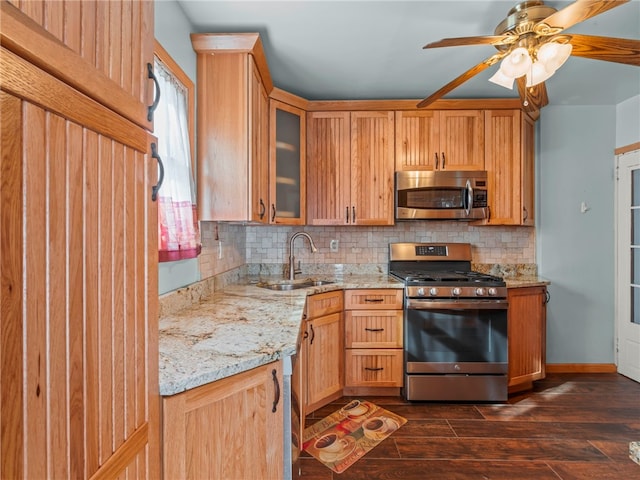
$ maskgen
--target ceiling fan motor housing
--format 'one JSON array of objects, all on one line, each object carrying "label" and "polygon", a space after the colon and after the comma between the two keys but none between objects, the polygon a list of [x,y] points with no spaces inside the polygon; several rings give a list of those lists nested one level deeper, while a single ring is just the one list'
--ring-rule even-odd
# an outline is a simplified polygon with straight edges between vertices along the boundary
[{"label": "ceiling fan motor housing", "polygon": [[[542,0],[522,1],[510,10],[507,17],[495,28],[495,35],[503,35],[507,34],[516,37],[528,34],[541,33],[535,31],[534,28],[537,24],[557,11],[555,8],[545,5]],[[495,47],[499,50],[504,51],[509,49],[514,42],[507,44],[496,44]]]}]

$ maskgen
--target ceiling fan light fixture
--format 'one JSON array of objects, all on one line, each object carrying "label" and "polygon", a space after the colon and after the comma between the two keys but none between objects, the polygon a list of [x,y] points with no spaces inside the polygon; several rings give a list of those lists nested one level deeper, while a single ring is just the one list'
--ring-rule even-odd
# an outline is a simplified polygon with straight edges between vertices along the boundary
[{"label": "ceiling fan light fixture", "polygon": [[511,53],[502,60],[500,68],[503,75],[512,78],[517,78],[526,74],[530,69],[532,64],[532,60],[526,48],[522,47],[519,47],[514,49]]},{"label": "ceiling fan light fixture", "polygon": [[572,51],[572,45],[569,43],[558,43],[553,41],[545,43],[538,48],[536,55],[537,60],[545,65],[546,69],[553,72],[562,66],[570,56]]},{"label": "ceiling fan light fixture", "polygon": [[543,82],[549,78],[554,74],[554,70],[548,70],[543,62],[537,61],[532,64],[530,71],[526,75],[526,87],[531,87]]},{"label": "ceiling fan light fixture", "polygon": [[488,80],[493,83],[501,86],[508,89],[513,89],[513,85],[515,80],[513,77],[509,77],[504,74],[501,69],[498,69],[494,75]]}]

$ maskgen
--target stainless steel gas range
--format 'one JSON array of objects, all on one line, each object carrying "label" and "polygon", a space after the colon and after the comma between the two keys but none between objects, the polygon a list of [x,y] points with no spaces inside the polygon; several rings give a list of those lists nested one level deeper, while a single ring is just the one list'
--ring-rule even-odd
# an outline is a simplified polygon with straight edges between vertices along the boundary
[{"label": "stainless steel gas range", "polygon": [[508,395],[507,380],[508,365],[507,336],[507,292],[505,283],[501,278],[471,271],[471,246],[467,243],[391,243],[389,251],[389,273],[405,283],[404,339],[404,396],[409,401],[505,401]]}]

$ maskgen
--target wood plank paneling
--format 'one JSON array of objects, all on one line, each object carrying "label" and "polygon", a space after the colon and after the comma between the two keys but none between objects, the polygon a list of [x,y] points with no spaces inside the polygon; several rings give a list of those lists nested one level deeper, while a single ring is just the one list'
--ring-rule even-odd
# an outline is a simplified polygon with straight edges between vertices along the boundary
[{"label": "wood plank paneling", "polygon": [[352,214],[351,223],[367,225],[392,225],[394,209],[393,191],[394,187],[394,112],[351,112],[351,198]]},{"label": "wood plank paneling", "polygon": [[418,110],[414,111],[395,111],[396,122],[395,127],[395,171],[435,170],[435,154],[440,152],[439,141],[439,119],[438,112],[431,110]]},{"label": "wood plank paneling", "polygon": [[350,112],[314,112],[307,114],[307,174],[306,178],[307,198],[307,222],[312,225],[345,224],[347,216],[346,210],[351,207],[350,188],[350,137]]},{"label": "wood plank paneling", "polygon": [[0,122],[1,142],[0,169],[0,223],[1,227],[0,244],[0,343],[0,417],[2,421],[2,428],[0,434],[0,478],[24,478],[24,432],[22,422],[4,420],[21,418],[24,394],[22,350],[22,340],[26,328],[22,316],[22,281],[24,242],[22,231],[22,201],[25,187],[23,183],[24,164],[20,161],[23,141],[23,113],[21,101],[0,90],[0,106],[2,113],[2,122]]},{"label": "wood plank paneling", "polygon": [[345,348],[402,348],[403,344],[403,310],[397,310],[379,311],[375,310],[349,310],[345,312]]},{"label": "wood plank paneling", "polygon": [[441,169],[454,170],[484,170],[485,166],[484,149],[484,119],[482,110],[460,110],[458,111],[440,111],[440,149],[444,154],[444,159],[441,157]]}]

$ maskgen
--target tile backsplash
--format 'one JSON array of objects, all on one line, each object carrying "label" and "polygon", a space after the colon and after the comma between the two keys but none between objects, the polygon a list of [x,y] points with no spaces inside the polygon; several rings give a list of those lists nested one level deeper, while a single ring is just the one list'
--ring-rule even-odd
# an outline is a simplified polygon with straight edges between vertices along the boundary
[{"label": "tile backsplash", "polygon": [[[201,222],[201,232],[203,248],[200,258],[200,270],[202,280],[247,264],[251,268],[252,264],[271,265],[276,272],[288,261],[288,240],[293,232],[304,230],[311,235],[318,249],[318,253],[312,254],[306,239],[298,238],[295,242],[295,258],[304,264],[333,264],[386,265],[388,260],[388,244],[394,242],[464,242],[472,244],[473,264],[535,264],[535,229],[530,227],[484,227],[472,226],[464,222],[440,221],[422,222],[400,222],[394,226],[385,227],[333,226],[322,227],[314,226],[259,226],[209,222]],[[338,252],[330,252],[330,240],[338,240]]]}]

